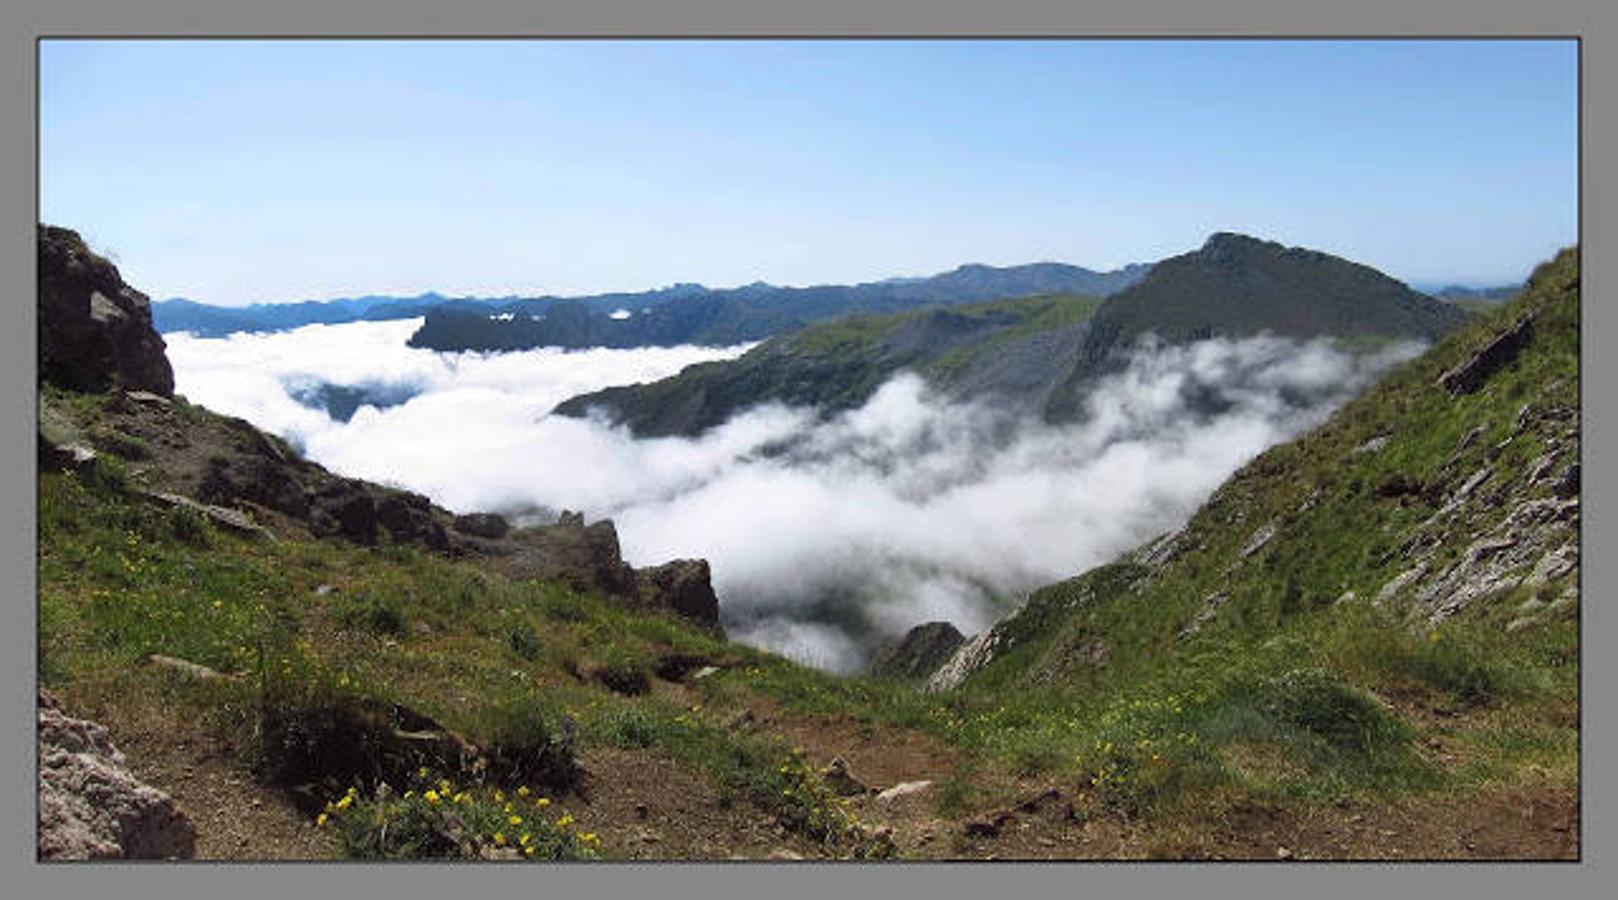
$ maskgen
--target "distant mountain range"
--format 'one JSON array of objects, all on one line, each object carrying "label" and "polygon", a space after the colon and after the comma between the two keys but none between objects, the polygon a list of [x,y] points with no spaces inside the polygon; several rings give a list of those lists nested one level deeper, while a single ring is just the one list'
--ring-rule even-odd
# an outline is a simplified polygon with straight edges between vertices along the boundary
[{"label": "distant mountain range", "polygon": [[894,313],[921,307],[1060,293],[1108,295],[1138,281],[1150,267],[1137,264],[1107,273],[1059,263],[1039,263],[1003,268],[971,264],[925,279],[795,288],[756,284],[733,289],[692,291],[676,299],[650,295],[619,295],[612,299],[518,301],[496,311],[465,305],[446,305],[428,311],[423,325],[409,341],[412,346],[443,350],[508,351],[550,346],[568,348],[697,345],[730,345],[792,331],[812,323],[854,313]]},{"label": "distant mountain range", "polygon": [[1057,422],[1077,418],[1093,379],[1126,364],[1128,347],[1148,331],[1174,344],[1215,336],[1244,337],[1264,332],[1303,339],[1326,336],[1376,341],[1401,338],[1435,339],[1467,321],[1467,312],[1416,292],[1374,269],[1320,252],[1229,233],[1217,233],[1197,250],[1158,263],[1142,278],[1105,300],[1068,294],[911,311],[895,315],[847,317],[771,338],[736,360],[696,365],[658,383],[611,388],[564,401],[555,412],[579,417],[596,408],[641,436],[696,435],[749,406],[771,401],[814,406],[826,413],[859,405],[899,368],[913,369],[950,397],[991,397],[1000,408],[1018,407]]},{"label": "distant mountain range", "polygon": [[152,303],[154,323],[159,332],[187,331],[206,338],[240,331],[257,332],[283,330],[308,325],[424,317],[426,322],[411,339],[411,345],[440,350],[519,350],[545,346],[572,348],[598,347],[666,346],[690,343],[721,345],[758,339],[847,313],[891,313],[924,306],[1064,293],[1106,296],[1139,280],[1151,266],[1137,263],[1107,273],[1049,262],[1007,267],[970,264],[931,277],[899,278],[853,285],[782,287],[760,282],[723,290],[686,282],[650,291],[611,293],[571,298],[554,297],[450,298],[434,293],[406,298],[381,296],[232,307],[211,306],[180,298]]}]

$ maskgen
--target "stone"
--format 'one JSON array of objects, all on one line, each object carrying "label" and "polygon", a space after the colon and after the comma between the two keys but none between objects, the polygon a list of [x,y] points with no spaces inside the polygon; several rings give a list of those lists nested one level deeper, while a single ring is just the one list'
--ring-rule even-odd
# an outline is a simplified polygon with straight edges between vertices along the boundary
[{"label": "stone", "polygon": [[171,398],[174,385],[172,368],[165,354],[165,343],[153,326],[149,298],[124,283],[114,263],[90,251],[80,236],[71,230],[40,224],[37,230],[38,350],[39,376],[73,390],[102,392],[116,386]]},{"label": "stone", "polygon": [[839,756],[834,758],[822,773],[822,778],[827,787],[835,794],[843,797],[861,795],[869,792],[869,788],[854,775],[848,762]]},{"label": "stone", "polygon": [[93,859],[187,859],[195,855],[196,831],[189,817],[170,796],[136,779],[125,767],[125,760],[101,725],[65,715],[54,699],[42,696],[38,713],[38,759],[39,787],[37,851],[40,860]]},{"label": "stone", "polygon": [[1533,330],[1533,318],[1529,316],[1523,318],[1475,354],[1440,376],[1438,383],[1454,397],[1476,392],[1493,375],[1511,363],[1532,338]]},{"label": "stone", "polygon": [[915,796],[931,790],[933,786],[932,780],[919,780],[917,781],[899,783],[876,794],[875,800],[882,803],[891,803],[909,797]]},{"label": "stone", "polygon": [[1254,533],[1247,544],[1239,553],[1242,558],[1250,557],[1257,552],[1271,540],[1279,530],[1279,520],[1271,520]]},{"label": "stone", "polygon": [[676,560],[653,567],[641,568],[636,574],[640,595],[643,602],[655,608],[664,610],[712,629],[719,629],[718,599],[712,586],[710,569],[706,559]]},{"label": "stone", "polygon": [[505,537],[509,530],[509,524],[505,518],[499,515],[490,513],[472,513],[455,517],[452,526],[455,531],[465,534],[495,540]]},{"label": "stone", "polygon": [[1557,482],[1553,490],[1558,497],[1566,498],[1575,497],[1580,494],[1581,475],[1579,463],[1574,462]]},{"label": "stone", "polygon": [[1356,447],[1352,452],[1356,455],[1377,453],[1385,447],[1389,440],[1389,436],[1385,435],[1381,435],[1371,439]]}]

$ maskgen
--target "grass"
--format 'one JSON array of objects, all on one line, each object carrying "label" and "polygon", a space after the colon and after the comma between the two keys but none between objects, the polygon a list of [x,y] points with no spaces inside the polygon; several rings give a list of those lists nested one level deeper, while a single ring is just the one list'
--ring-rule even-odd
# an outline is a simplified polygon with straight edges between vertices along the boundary
[{"label": "grass", "polygon": [[[1310,806],[1420,792],[1471,790],[1539,771],[1570,782],[1578,773],[1578,619],[1564,616],[1506,633],[1526,588],[1491,597],[1434,626],[1401,604],[1370,601],[1406,564],[1400,548],[1436,511],[1427,498],[1485,463],[1508,485],[1545,451],[1544,435],[1532,428],[1509,441],[1520,408],[1578,408],[1577,271],[1566,258],[1542,272],[1531,289],[1402,369],[1312,433],[1260,455],[1223,486],[1187,525],[1171,562],[1153,569],[1133,555],[1036,592],[1004,629],[1010,649],[955,690],[933,695],[894,680],[836,677],[559,584],[514,580],[403,545],[370,550],[333,541],[253,541],[220,531],[194,512],[147,503],[116,453],[74,472],[42,472],[39,483],[40,680],[67,696],[132,707],[158,697],[167,713],[199,723],[275,784],[313,784],[348,853],[366,858],[465,857],[507,844],[538,858],[587,858],[596,849],[551,820],[526,843],[499,828],[497,790],[567,790],[589,745],[658,755],[702,774],[723,802],[751,804],[838,856],[888,852],[828,789],[807,756],[771,730],[734,725],[735,713],[765,702],[797,715],[919,731],[959,754],[956,775],[937,787],[937,808],[953,816],[1001,799],[998,786],[1020,780],[1065,785],[1109,809],[1168,830],[1236,797]],[[1433,386],[1439,374],[1540,303],[1534,344],[1475,394],[1454,398]],[[443,744],[400,753],[394,732],[405,728],[403,707],[487,751],[487,769],[465,770]],[[61,430],[93,433],[103,416],[101,398],[44,388]],[[413,777],[424,765],[468,797],[453,830]],[[226,676],[201,682],[142,662],[154,652],[197,662]],[[828,354],[870,338],[856,319],[817,331]],[[1050,299],[1021,301],[1034,318],[1081,314]],[[1226,597],[1196,634],[1181,633],[1212,595]],[[1254,533],[1273,522],[1283,526],[1258,553],[1240,556]],[[1401,500],[1378,492],[1397,478],[1419,487]],[[1487,510],[1464,533],[1487,531],[1507,512]],[[1439,547],[1439,565],[1465,551],[1463,539]],[[1377,436],[1388,437],[1379,453],[1354,452]],[[689,673],[709,664],[719,671],[694,682]],[[211,415],[176,402],[183,416]]]}]

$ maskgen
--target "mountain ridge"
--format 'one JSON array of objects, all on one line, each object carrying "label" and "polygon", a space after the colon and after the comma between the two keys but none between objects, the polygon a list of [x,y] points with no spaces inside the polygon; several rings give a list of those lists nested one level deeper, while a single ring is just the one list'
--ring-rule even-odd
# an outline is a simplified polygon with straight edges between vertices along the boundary
[{"label": "mountain ridge", "polygon": [[[724,421],[732,413],[769,400],[811,406],[830,413],[859,403],[900,367],[916,367],[947,395],[959,399],[988,398],[1009,409],[1030,410],[1052,422],[1072,421],[1083,414],[1085,396],[1096,379],[1125,365],[1136,340],[1150,332],[1173,344],[1217,336],[1247,337],[1266,332],[1301,339],[1327,337],[1376,341],[1403,338],[1431,340],[1466,321],[1468,313],[1423,296],[1369,267],[1320,252],[1221,231],[1209,237],[1200,249],[1154,264],[1140,280],[1102,300],[1051,297],[906,313],[890,317],[835,320],[771,339],[736,360],[694,366],[662,382],[613,388],[572,398],[555,407],[558,414],[581,417],[594,407],[640,436],[695,435]],[[969,321],[979,353],[960,353],[958,330]],[[900,354],[890,349],[895,334],[908,331],[916,339]],[[1068,312],[1056,314],[1029,305],[1066,303]],[[996,335],[1024,325],[1014,341],[995,343]],[[929,341],[920,336],[930,324],[937,337]],[[829,355],[823,345],[837,344],[839,353]]]}]

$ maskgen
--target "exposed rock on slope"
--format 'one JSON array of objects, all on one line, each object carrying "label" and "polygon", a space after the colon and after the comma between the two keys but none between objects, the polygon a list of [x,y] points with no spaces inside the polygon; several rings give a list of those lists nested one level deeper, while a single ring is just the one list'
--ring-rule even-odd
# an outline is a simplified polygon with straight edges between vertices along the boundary
[{"label": "exposed rock on slope", "polygon": [[149,298],[124,283],[115,265],[90,251],[76,232],[42,224],[38,229],[38,310],[40,377],[77,390],[101,390],[113,384],[170,396],[174,386],[172,370],[164,354],[165,343],[153,328]]},{"label": "exposed rock on slope", "polygon": [[[1083,575],[1033,592],[1021,608],[961,646],[929,684],[936,690],[955,686],[1019,649],[1019,676],[1032,682],[1084,679],[1107,659],[1096,651],[1108,622],[1134,621],[1122,608],[1151,607],[1160,635],[1130,637],[1135,646],[1170,647],[1193,643],[1224,628],[1262,629],[1264,623],[1337,603],[1375,603],[1421,629],[1464,614],[1509,632],[1577,615],[1580,505],[1578,378],[1579,270],[1577,252],[1569,249],[1536,271],[1526,290],[1505,309],[1454,334],[1354,401],[1316,430],[1266,452],[1232,476],[1183,528]],[[1465,372],[1465,390],[1454,391],[1456,372]]]},{"label": "exposed rock on slope", "polygon": [[950,623],[940,621],[918,625],[876,655],[869,667],[872,676],[898,678],[927,678],[948,660],[964,640],[964,635]]},{"label": "exposed rock on slope", "polygon": [[[88,251],[71,231],[41,226],[41,369],[64,388],[104,392],[98,409],[54,402],[48,391],[41,396],[38,444],[42,464],[55,467],[88,465],[97,451],[124,458],[139,488],[152,502],[186,509],[231,530],[273,537],[277,532],[341,538],[367,545],[387,541],[455,556],[482,556],[515,577],[563,580],[581,590],[595,590],[632,604],[665,610],[717,628],[717,602],[702,561],[679,561],[641,574],[623,561],[611,521],[585,525],[581,516],[567,515],[555,525],[512,530],[502,517],[486,514],[455,516],[418,494],[336,475],[302,458],[287,444],[239,419],[215,415],[171,395],[172,379],[161,341],[151,329],[144,296],[122,284],[112,264]],[[77,321],[64,311],[76,304],[106,314]]]},{"label": "exposed rock on slope", "polygon": [[38,760],[40,773],[38,855],[41,860],[190,858],[194,854],[196,833],[188,817],[169,796],[137,780],[124,766],[124,756],[113,746],[105,729],[96,723],[65,716],[49,693],[40,691],[38,714]]}]

